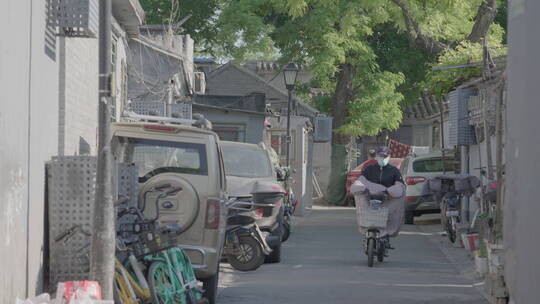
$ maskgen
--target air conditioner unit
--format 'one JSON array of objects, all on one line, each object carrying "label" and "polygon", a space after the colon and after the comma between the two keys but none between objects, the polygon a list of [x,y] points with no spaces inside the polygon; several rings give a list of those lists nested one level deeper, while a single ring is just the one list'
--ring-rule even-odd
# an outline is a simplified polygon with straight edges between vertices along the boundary
[{"label": "air conditioner unit", "polygon": [[194,73],[195,83],[195,93],[200,94],[204,94],[206,90],[206,84],[205,73],[203,72],[196,72]]}]

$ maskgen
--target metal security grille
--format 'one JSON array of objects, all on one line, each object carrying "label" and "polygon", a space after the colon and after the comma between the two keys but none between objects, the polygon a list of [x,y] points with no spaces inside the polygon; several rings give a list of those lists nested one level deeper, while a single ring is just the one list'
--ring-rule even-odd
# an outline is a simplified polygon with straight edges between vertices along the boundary
[{"label": "metal security grille", "polygon": [[99,26],[99,21],[98,0],[49,0],[47,6],[48,4],[48,25],[56,27],[59,35],[77,37],[89,37],[93,38],[97,37]]},{"label": "metal security grille", "polygon": [[165,116],[166,114],[166,104],[164,103],[150,102],[132,102],[129,106],[132,111],[138,114],[143,115],[148,115]]},{"label": "metal security grille", "polygon": [[[88,279],[90,264],[89,250],[93,228],[93,214],[95,202],[95,191],[97,158],[92,156],[69,156],[65,157],[57,157],[47,163],[47,176],[48,182],[50,253],[50,286],[56,286],[58,282],[76,280],[84,280]],[[138,167],[132,164],[119,163],[116,167],[114,197],[123,196],[129,197],[128,205],[135,206],[138,200]],[[124,219],[129,221],[129,216]]]},{"label": "metal security grille", "polygon": [[448,97],[449,99],[449,143],[452,145],[470,145],[476,143],[474,128],[469,124],[469,112],[468,103],[471,96],[475,95],[477,91],[473,89],[458,89],[449,93]]},{"label": "metal security grille", "polygon": [[[117,179],[116,177],[117,185],[117,192],[116,197],[119,198],[126,197],[130,200],[124,205],[127,207],[133,207],[137,206],[138,200],[139,189],[138,178],[138,168],[135,164],[119,163],[117,165]],[[136,216],[134,215],[125,215],[118,220],[116,224],[118,229],[118,225],[128,223],[132,223]]]},{"label": "metal security grille", "polygon": [[139,189],[138,178],[138,168],[135,164],[119,163],[117,165],[117,193],[116,197],[120,198],[125,197],[129,198],[127,205],[131,206],[135,206],[137,205]]},{"label": "metal security grille", "polygon": [[58,157],[47,163],[49,211],[50,259],[50,280],[51,286],[56,286],[59,281],[80,280],[88,279],[89,265],[88,249],[91,239],[93,207],[94,208],[96,168],[97,158],[89,156],[69,156],[65,157]]},{"label": "metal security grille", "polygon": [[182,103],[180,104],[173,104],[169,105],[170,107],[170,115],[174,117],[179,116],[176,118],[192,119],[192,104]]}]

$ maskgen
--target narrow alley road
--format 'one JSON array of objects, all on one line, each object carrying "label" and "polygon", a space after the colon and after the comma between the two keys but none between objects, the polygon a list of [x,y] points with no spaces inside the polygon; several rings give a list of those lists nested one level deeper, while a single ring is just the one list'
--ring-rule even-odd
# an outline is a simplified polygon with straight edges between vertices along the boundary
[{"label": "narrow alley road", "polygon": [[[440,304],[469,303],[479,304],[488,303],[476,289],[475,282],[461,274],[456,264],[447,259],[437,244],[437,240],[442,236],[431,233],[425,233],[427,227],[411,226],[405,226],[401,234],[392,244],[397,249],[390,252],[390,258],[382,264],[377,264],[371,269],[366,266],[366,258],[362,251],[361,241],[356,225],[354,210],[350,208],[340,209],[318,208],[299,225],[290,240],[284,244],[282,262],[278,264],[266,264],[255,272],[243,273],[235,271],[227,264],[222,264],[218,304],[283,304],[376,303],[385,304],[432,303]],[[436,231],[438,226],[430,226],[427,231]]]}]

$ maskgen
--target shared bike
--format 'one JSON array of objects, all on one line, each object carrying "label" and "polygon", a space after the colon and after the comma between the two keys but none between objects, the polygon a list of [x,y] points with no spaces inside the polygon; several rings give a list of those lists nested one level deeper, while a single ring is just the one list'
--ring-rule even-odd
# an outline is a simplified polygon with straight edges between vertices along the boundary
[{"label": "shared bike", "polygon": [[[114,281],[115,301],[122,304],[141,303],[170,304],[197,304],[208,303],[203,297],[203,293],[196,279],[191,262],[187,256],[175,243],[176,237],[183,232],[180,227],[176,225],[159,226],[157,222],[159,215],[159,207],[155,217],[151,219],[145,218],[138,207],[118,206],[117,247],[117,257],[115,265],[115,274]],[[161,199],[173,195],[181,189],[163,185],[152,190],[158,192],[156,203]],[[122,217],[131,216],[130,221],[122,221]]]}]

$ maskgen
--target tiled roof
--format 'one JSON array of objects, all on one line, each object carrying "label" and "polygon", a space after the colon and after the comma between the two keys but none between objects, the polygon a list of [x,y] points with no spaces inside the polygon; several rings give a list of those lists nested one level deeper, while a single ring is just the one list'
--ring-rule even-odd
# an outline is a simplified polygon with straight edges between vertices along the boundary
[{"label": "tiled roof", "polygon": [[443,113],[448,110],[448,103],[446,99],[439,100],[434,96],[427,94],[422,94],[417,103],[413,105],[403,107],[402,109],[404,118],[407,119],[416,119],[421,120],[430,119],[440,115],[441,110],[440,105],[441,103],[443,107]]}]

